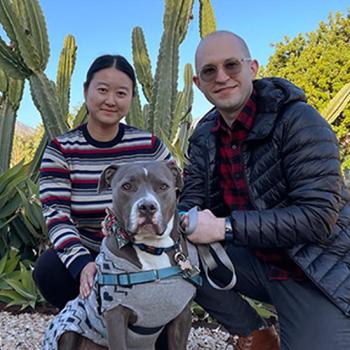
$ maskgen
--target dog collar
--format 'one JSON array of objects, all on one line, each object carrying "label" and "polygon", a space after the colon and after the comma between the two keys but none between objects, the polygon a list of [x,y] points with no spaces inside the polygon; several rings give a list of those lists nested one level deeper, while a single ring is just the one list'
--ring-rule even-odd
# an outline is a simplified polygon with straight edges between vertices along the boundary
[{"label": "dog collar", "polygon": [[173,245],[169,247],[159,247],[151,246],[141,243],[137,243],[133,242],[133,245],[138,247],[141,250],[151,254],[159,256],[160,255],[164,252],[168,252],[174,250],[176,250],[180,247],[179,242],[177,242]]},{"label": "dog collar", "polygon": [[108,208],[106,208],[106,215],[102,223],[102,231],[105,236],[111,235],[115,237],[119,249],[130,243],[134,241],[134,238],[130,235],[119,225],[113,212]]}]

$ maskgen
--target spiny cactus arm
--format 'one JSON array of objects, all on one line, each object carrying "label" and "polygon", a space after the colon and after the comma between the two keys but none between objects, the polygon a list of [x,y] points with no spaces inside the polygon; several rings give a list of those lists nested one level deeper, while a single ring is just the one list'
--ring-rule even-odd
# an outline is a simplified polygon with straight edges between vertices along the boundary
[{"label": "spiny cactus arm", "polygon": [[2,93],[0,100],[0,141],[1,139],[0,148],[0,166],[2,170],[7,170],[10,165],[12,147],[13,143],[15,127],[16,115],[23,94],[24,80],[22,79],[17,80],[10,77],[2,70],[0,68],[0,90]]},{"label": "spiny cactus arm", "polygon": [[174,113],[173,120],[171,123],[171,132],[169,136],[169,140],[172,141],[173,141],[176,135],[177,131],[177,127],[179,126],[181,118],[183,106],[184,106],[184,93],[183,91],[179,91],[177,96]]},{"label": "spiny cactus arm", "polygon": [[212,7],[210,0],[200,0],[200,37],[203,38],[210,33],[216,31],[216,22],[213,8]]},{"label": "spiny cactus arm", "polygon": [[175,159],[177,163],[177,165],[181,168],[183,168],[184,160],[184,153],[179,150],[178,143],[173,143],[166,137],[166,133],[162,130],[160,130],[160,136],[162,140],[172,155]]},{"label": "spiny cactus arm", "polygon": [[[23,60],[25,64],[30,70],[35,71],[40,70],[41,64],[39,55],[34,44],[33,45],[34,39],[29,29],[22,26],[21,19],[16,11],[17,7],[15,9],[11,1],[6,0],[0,0],[0,12],[2,12],[2,16],[1,20],[5,23],[4,28],[5,30],[11,27],[10,33],[6,33],[10,36],[11,34],[11,39],[17,47]],[[15,38],[13,40],[12,35],[14,34]]]},{"label": "spiny cactus arm", "polygon": [[23,63],[21,58],[16,52],[12,51],[4,41],[0,38],[0,68],[4,70],[7,74],[15,79],[22,79],[28,76],[31,72],[27,69]]},{"label": "spiny cactus arm", "polygon": [[13,143],[14,133],[16,117],[16,112],[11,105],[8,96],[2,99],[0,106],[0,136],[1,140],[0,149],[0,172],[6,171],[9,168],[11,156],[11,152]]},{"label": "spiny cactus arm", "polygon": [[135,92],[129,112],[126,117],[126,123],[133,126],[137,127],[141,129],[145,129],[145,122],[142,113],[141,104],[137,86],[136,87]]},{"label": "spiny cactus arm", "polygon": [[[0,70],[0,91],[3,95],[6,94],[8,87],[8,77],[5,72],[1,69]],[[0,105],[1,103],[1,98],[0,100]]]},{"label": "spiny cactus arm", "polygon": [[184,155],[188,147],[188,142],[190,134],[191,136],[192,131],[191,127],[193,120],[191,112],[189,112],[183,121],[180,123],[178,135],[179,143],[179,147]]},{"label": "spiny cactus arm", "polygon": [[82,124],[86,122],[88,117],[88,113],[85,102],[83,103],[79,109],[75,117],[74,116],[73,124],[73,128],[75,128]]},{"label": "spiny cactus arm", "polygon": [[322,114],[327,121],[331,124],[334,122],[347,106],[349,104],[350,100],[350,83],[347,83],[346,85],[341,88],[338,92],[327,105],[321,114]]},{"label": "spiny cactus arm", "polygon": [[187,33],[189,22],[192,17],[192,12],[194,0],[182,0],[180,14],[177,27],[179,38],[179,43],[180,45],[183,41]]},{"label": "spiny cactus arm", "polygon": [[[164,26],[164,30],[161,41],[158,57],[156,73],[153,86],[152,95],[152,100],[150,106],[150,119],[149,117],[150,126],[156,135],[160,136],[160,130],[167,133],[168,139],[171,132],[171,121],[174,115],[177,92],[180,35],[178,30],[181,22],[185,20],[184,12],[188,13],[188,8],[184,5],[184,1],[191,3],[191,0],[165,0]],[[190,21],[188,16],[187,21]]]},{"label": "spiny cactus arm", "polygon": [[39,178],[39,171],[42,157],[46,148],[47,142],[48,144],[49,139],[46,132],[44,132],[44,134],[36,150],[33,158],[29,166],[28,172],[30,177],[32,181],[37,182]]},{"label": "spiny cactus arm", "polygon": [[193,101],[193,95],[192,80],[193,72],[191,64],[186,64],[184,71],[184,87],[183,91],[178,94],[178,96],[171,128],[170,141],[174,140],[176,134],[181,122],[185,120],[188,114],[190,113]]},{"label": "spiny cactus arm", "polygon": [[11,105],[15,112],[17,112],[18,108],[19,108],[21,99],[22,99],[24,87],[24,80],[20,79],[14,79],[10,77],[9,76],[8,83],[8,90],[7,94]]},{"label": "spiny cactus arm", "polygon": [[178,38],[180,42],[178,43],[180,44],[184,38],[183,35],[186,35],[188,24],[192,14],[193,0],[165,0],[165,9],[163,19],[163,23],[164,31],[168,31],[172,27],[174,22],[178,24],[176,28],[178,32],[179,36]]},{"label": "spiny cactus arm", "polygon": [[185,159],[185,154],[187,149],[189,130],[188,126],[184,123],[180,125],[180,126],[174,141],[173,141],[171,146],[173,155],[176,159],[178,164],[181,168],[183,168]]},{"label": "spiny cactus arm", "polygon": [[142,111],[142,115],[144,122],[144,126],[145,124],[144,130],[147,130],[151,132],[152,129],[151,128],[149,124],[150,118],[150,104],[145,104],[143,107]]},{"label": "spiny cactus arm", "polygon": [[40,58],[40,66],[36,67],[41,71],[44,71],[46,68],[50,53],[49,42],[46,25],[45,18],[39,3],[38,0],[22,1],[24,0],[13,0],[14,5],[17,4],[17,7],[21,10],[20,17],[24,19],[30,32],[30,35],[32,39],[32,43],[34,46],[37,53]]},{"label": "spiny cactus arm", "polygon": [[64,116],[67,117],[69,111],[70,89],[70,83],[72,74],[74,69],[76,58],[76,54],[77,48],[74,37],[71,35],[67,35],[64,40],[64,46],[61,52],[59,61],[56,81],[58,98],[59,98],[62,110]]},{"label": "spiny cactus arm", "polygon": [[68,130],[68,127],[64,116],[63,115],[59,101],[56,92],[56,88],[53,82],[50,82],[44,73],[34,73],[29,77],[30,83],[30,88],[34,104],[39,111],[42,117],[44,125],[50,139],[62,134]]},{"label": "spiny cactus arm", "polygon": [[165,125],[169,125],[169,124],[174,112],[174,103],[176,95],[177,85],[178,59],[178,52],[174,53],[178,48],[174,42],[174,38],[166,32],[164,32],[162,38],[158,56],[156,73],[152,93],[152,99],[150,104],[149,125],[152,131],[158,136],[160,136],[160,130],[164,128],[166,129]]},{"label": "spiny cactus arm", "polygon": [[16,35],[13,27],[13,23],[11,21],[7,12],[8,6],[12,6],[8,0],[0,0],[0,22],[9,39],[13,42],[16,42]]},{"label": "spiny cactus arm", "polygon": [[142,87],[144,96],[148,102],[150,102],[152,93],[153,79],[151,69],[151,63],[148,52],[143,32],[140,27],[134,27],[132,34],[132,44],[133,60],[136,73],[138,80]]}]

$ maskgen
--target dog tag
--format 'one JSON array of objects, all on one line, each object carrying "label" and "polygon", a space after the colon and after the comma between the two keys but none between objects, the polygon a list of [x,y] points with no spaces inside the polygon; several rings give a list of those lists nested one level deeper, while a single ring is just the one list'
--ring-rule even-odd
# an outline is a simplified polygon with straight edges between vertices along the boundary
[{"label": "dog tag", "polygon": [[179,252],[175,254],[174,258],[177,263],[183,272],[184,271],[187,275],[191,276],[194,272],[197,272],[195,268],[192,265],[190,261],[182,252]]},{"label": "dog tag", "polygon": [[186,261],[179,261],[179,265],[182,270],[185,271],[190,271],[192,270],[192,266],[189,260],[184,260]]}]

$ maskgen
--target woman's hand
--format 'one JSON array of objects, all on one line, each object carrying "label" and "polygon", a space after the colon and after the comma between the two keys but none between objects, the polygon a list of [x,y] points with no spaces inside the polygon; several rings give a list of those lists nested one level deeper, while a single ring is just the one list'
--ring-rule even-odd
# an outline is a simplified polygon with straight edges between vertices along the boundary
[{"label": "woman's hand", "polygon": [[95,262],[90,262],[83,268],[80,274],[80,289],[79,287],[80,292],[80,296],[84,299],[88,297],[90,293],[93,286],[94,279],[96,272],[96,266]]}]

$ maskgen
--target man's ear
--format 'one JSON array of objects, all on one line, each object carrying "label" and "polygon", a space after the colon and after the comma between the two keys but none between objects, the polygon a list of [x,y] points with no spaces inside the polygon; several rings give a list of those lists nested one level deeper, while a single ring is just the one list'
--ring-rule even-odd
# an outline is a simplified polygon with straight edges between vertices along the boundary
[{"label": "man's ear", "polygon": [[168,168],[169,168],[173,175],[175,180],[175,185],[178,191],[181,191],[183,187],[183,181],[182,177],[181,170],[177,165],[176,161],[174,160],[167,160],[169,161],[165,161]]},{"label": "man's ear", "polygon": [[259,70],[259,64],[257,60],[253,59],[250,63],[250,70],[251,72],[252,80],[255,80],[258,72]]},{"label": "man's ear", "polygon": [[200,86],[200,81],[198,76],[194,75],[192,78],[193,81],[196,86],[200,89],[201,89]]},{"label": "man's ear", "polygon": [[100,176],[98,187],[98,193],[99,193],[104,190],[111,186],[112,179],[118,169],[120,165],[114,164],[110,164],[112,165],[107,166],[102,172]]}]

